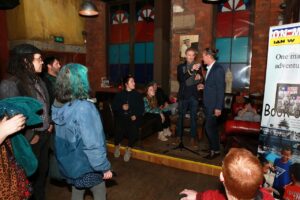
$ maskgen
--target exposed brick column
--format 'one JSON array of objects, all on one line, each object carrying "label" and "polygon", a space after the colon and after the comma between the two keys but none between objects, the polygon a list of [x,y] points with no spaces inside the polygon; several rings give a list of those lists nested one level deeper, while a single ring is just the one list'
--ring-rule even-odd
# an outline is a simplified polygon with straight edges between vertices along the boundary
[{"label": "exposed brick column", "polygon": [[107,59],[106,50],[106,4],[98,0],[93,0],[93,2],[97,7],[100,14],[96,17],[90,18],[86,18],[86,23],[87,41],[86,48],[87,46],[86,60],[86,64],[89,70],[89,78],[91,86],[93,92],[100,88],[101,81],[101,77],[107,76],[107,62],[106,57]]},{"label": "exposed brick column", "polygon": [[250,88],[250,92],[259,92],[263,93],[264,89],[267,63],[268,45],[268,41],[269,27],[273,26],[278,24],[279,6],[282,1],[280,0],[260,0],[256,2],[254,13],[254,29],[252,41],[252,52],[251,69]]},{"label": "exposed brick column", "polygon": [[6,72],[8,61],[9,56],[8,41],[8,34],[6,20],[6,14],[4,10],[0,10],[0,25],[1,29],[0,34],[0,71],[0,78],[1,80],[4,76]]}]

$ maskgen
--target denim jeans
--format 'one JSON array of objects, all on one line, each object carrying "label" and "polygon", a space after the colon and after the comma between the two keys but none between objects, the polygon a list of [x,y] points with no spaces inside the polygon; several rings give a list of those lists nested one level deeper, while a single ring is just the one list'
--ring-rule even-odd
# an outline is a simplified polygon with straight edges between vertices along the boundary
[{"label": "denim jeans", "polygon": [[182,133],[183,127],[183,123],[185,115],[187,112],[188,109],[190,112],[190,125],[191,123],[190,129],[191,135],[194,139],[196,137],[197,121],[197,113],[199,101],[198,103],[198,99],[192,96],[188,99],[179,100],[178,113],[178,118],[176,132],[178,137],[180,137]]}]

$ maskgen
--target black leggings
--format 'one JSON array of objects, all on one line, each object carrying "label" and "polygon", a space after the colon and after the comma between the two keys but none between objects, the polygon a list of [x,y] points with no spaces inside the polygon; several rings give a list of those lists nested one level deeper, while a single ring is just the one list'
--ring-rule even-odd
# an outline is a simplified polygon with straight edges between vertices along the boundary
[{"label": "black leggings", "polygon": [[140,119],[138,118],[134,121],[133,122],[129,116],[118,116],[116,117],[115,126],[115,135],[114,140],[115,145],[119,145],[121,143],[125,135],[128,139],[128,145],[129,147],[133,147],[138,138],[138,130],[140,123]]},{"label": "black leggings", "polygon": [[159,132],[166,128],[169,128],[170,124],[170,119],[169,114],[165,113],[163,113],[165,117],[165,119],[164,123],[161,123],[161,117],[160,114],[149,113],[145,113],[144,118],[143,116],[143,120],[146,120],[157,119],[157,122],[160,122],[160,123],[155,124],[155,127],[153,127],[153,131],[155,132]]}]

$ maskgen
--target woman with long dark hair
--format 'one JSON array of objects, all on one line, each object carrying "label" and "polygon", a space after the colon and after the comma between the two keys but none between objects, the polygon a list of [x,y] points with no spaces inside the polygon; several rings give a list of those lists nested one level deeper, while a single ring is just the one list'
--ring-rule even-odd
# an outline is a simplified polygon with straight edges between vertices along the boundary
[{"label": "woman with long dark hair", "polygon": [[158,133],[158,139],[162,141],[166,141],[169,140],[165,137],[173,135],[172,134],[170,130],[169,131],[170,121],[169,116],[164,110],[159,108],[154,88],[154,85],[155,84],[151,83],[147,85],[146,89],[146,93],[144,98],[145,116],[144,115],[145,120],[153,119],[154,118],[158,118],[157,122],[161,122],[157,124],[155,128]]},{"label": "woman with long dark hair", "polygon": [[89,96],[89,84],[87,74],[87,68],[83,65],[71,63],[64,66],[59,73],[57,79],[55,88],[56,93],[55,97],[56,99],[52,107],[52,118],[55,124],[56,135],[55,136],[55,152],[61,174],[65,177],[67,181],[72,187],[72,200],[83,200],[86,188],[91,190],[95,200],[106,200],[106,191],[104,179],[109,179],[113,176],[110,170],[110,163],[107,158],[105,136],[99,113],[93,103],[87,100]]},{"label": "woman with long dark hair", "polygon": [[41,200],[45,199],[45,190],[46,178],[48,170],[49,137],[49,132],[52,132],[53,127],[50,123],[49,108],[49,95],[46,87],[39,75],[42,71],[42,67],[43,63],[41,50],[34,46],[29,44],[21,44],[13,48],[10,57],[8,71],[8,78],[2,81],[0,85],[0,97],[1,99],[9,97],[26,96],[36,99],[43,104],[42,120],[43,120],[42,124],[34,128],[26,129],[25,136],[31,144],[32,149],[36,156],[39,164],[38,169],[34,175],[30,177],[34,187],[33,198]]}]

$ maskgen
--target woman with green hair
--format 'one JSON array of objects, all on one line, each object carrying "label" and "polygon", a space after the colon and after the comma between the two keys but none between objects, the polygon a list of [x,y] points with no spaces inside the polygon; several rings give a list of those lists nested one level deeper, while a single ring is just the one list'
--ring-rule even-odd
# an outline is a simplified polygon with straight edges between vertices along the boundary
[{"label": "woman with green hair", "polygon": [[110,163],[107,158],[105,136],[99,113],[94,104],[87,100],[90,89],[87,74],[87,68],[83,65],[71,63],[64,66],[58,74],[55,89],[56,92],[55,97],[56,98],[52,107],[52,118],[55,124],[56,131],[55,142],[55,152],[61,174],[64,176],[68,183],[72,185],[72,200],[83,200],[85,191],[89,187],[92,192],[95,200],[101,200],[106,199],[106,192],[105,185],[103,180],[112,178],[112,173],[110,170]]}]

